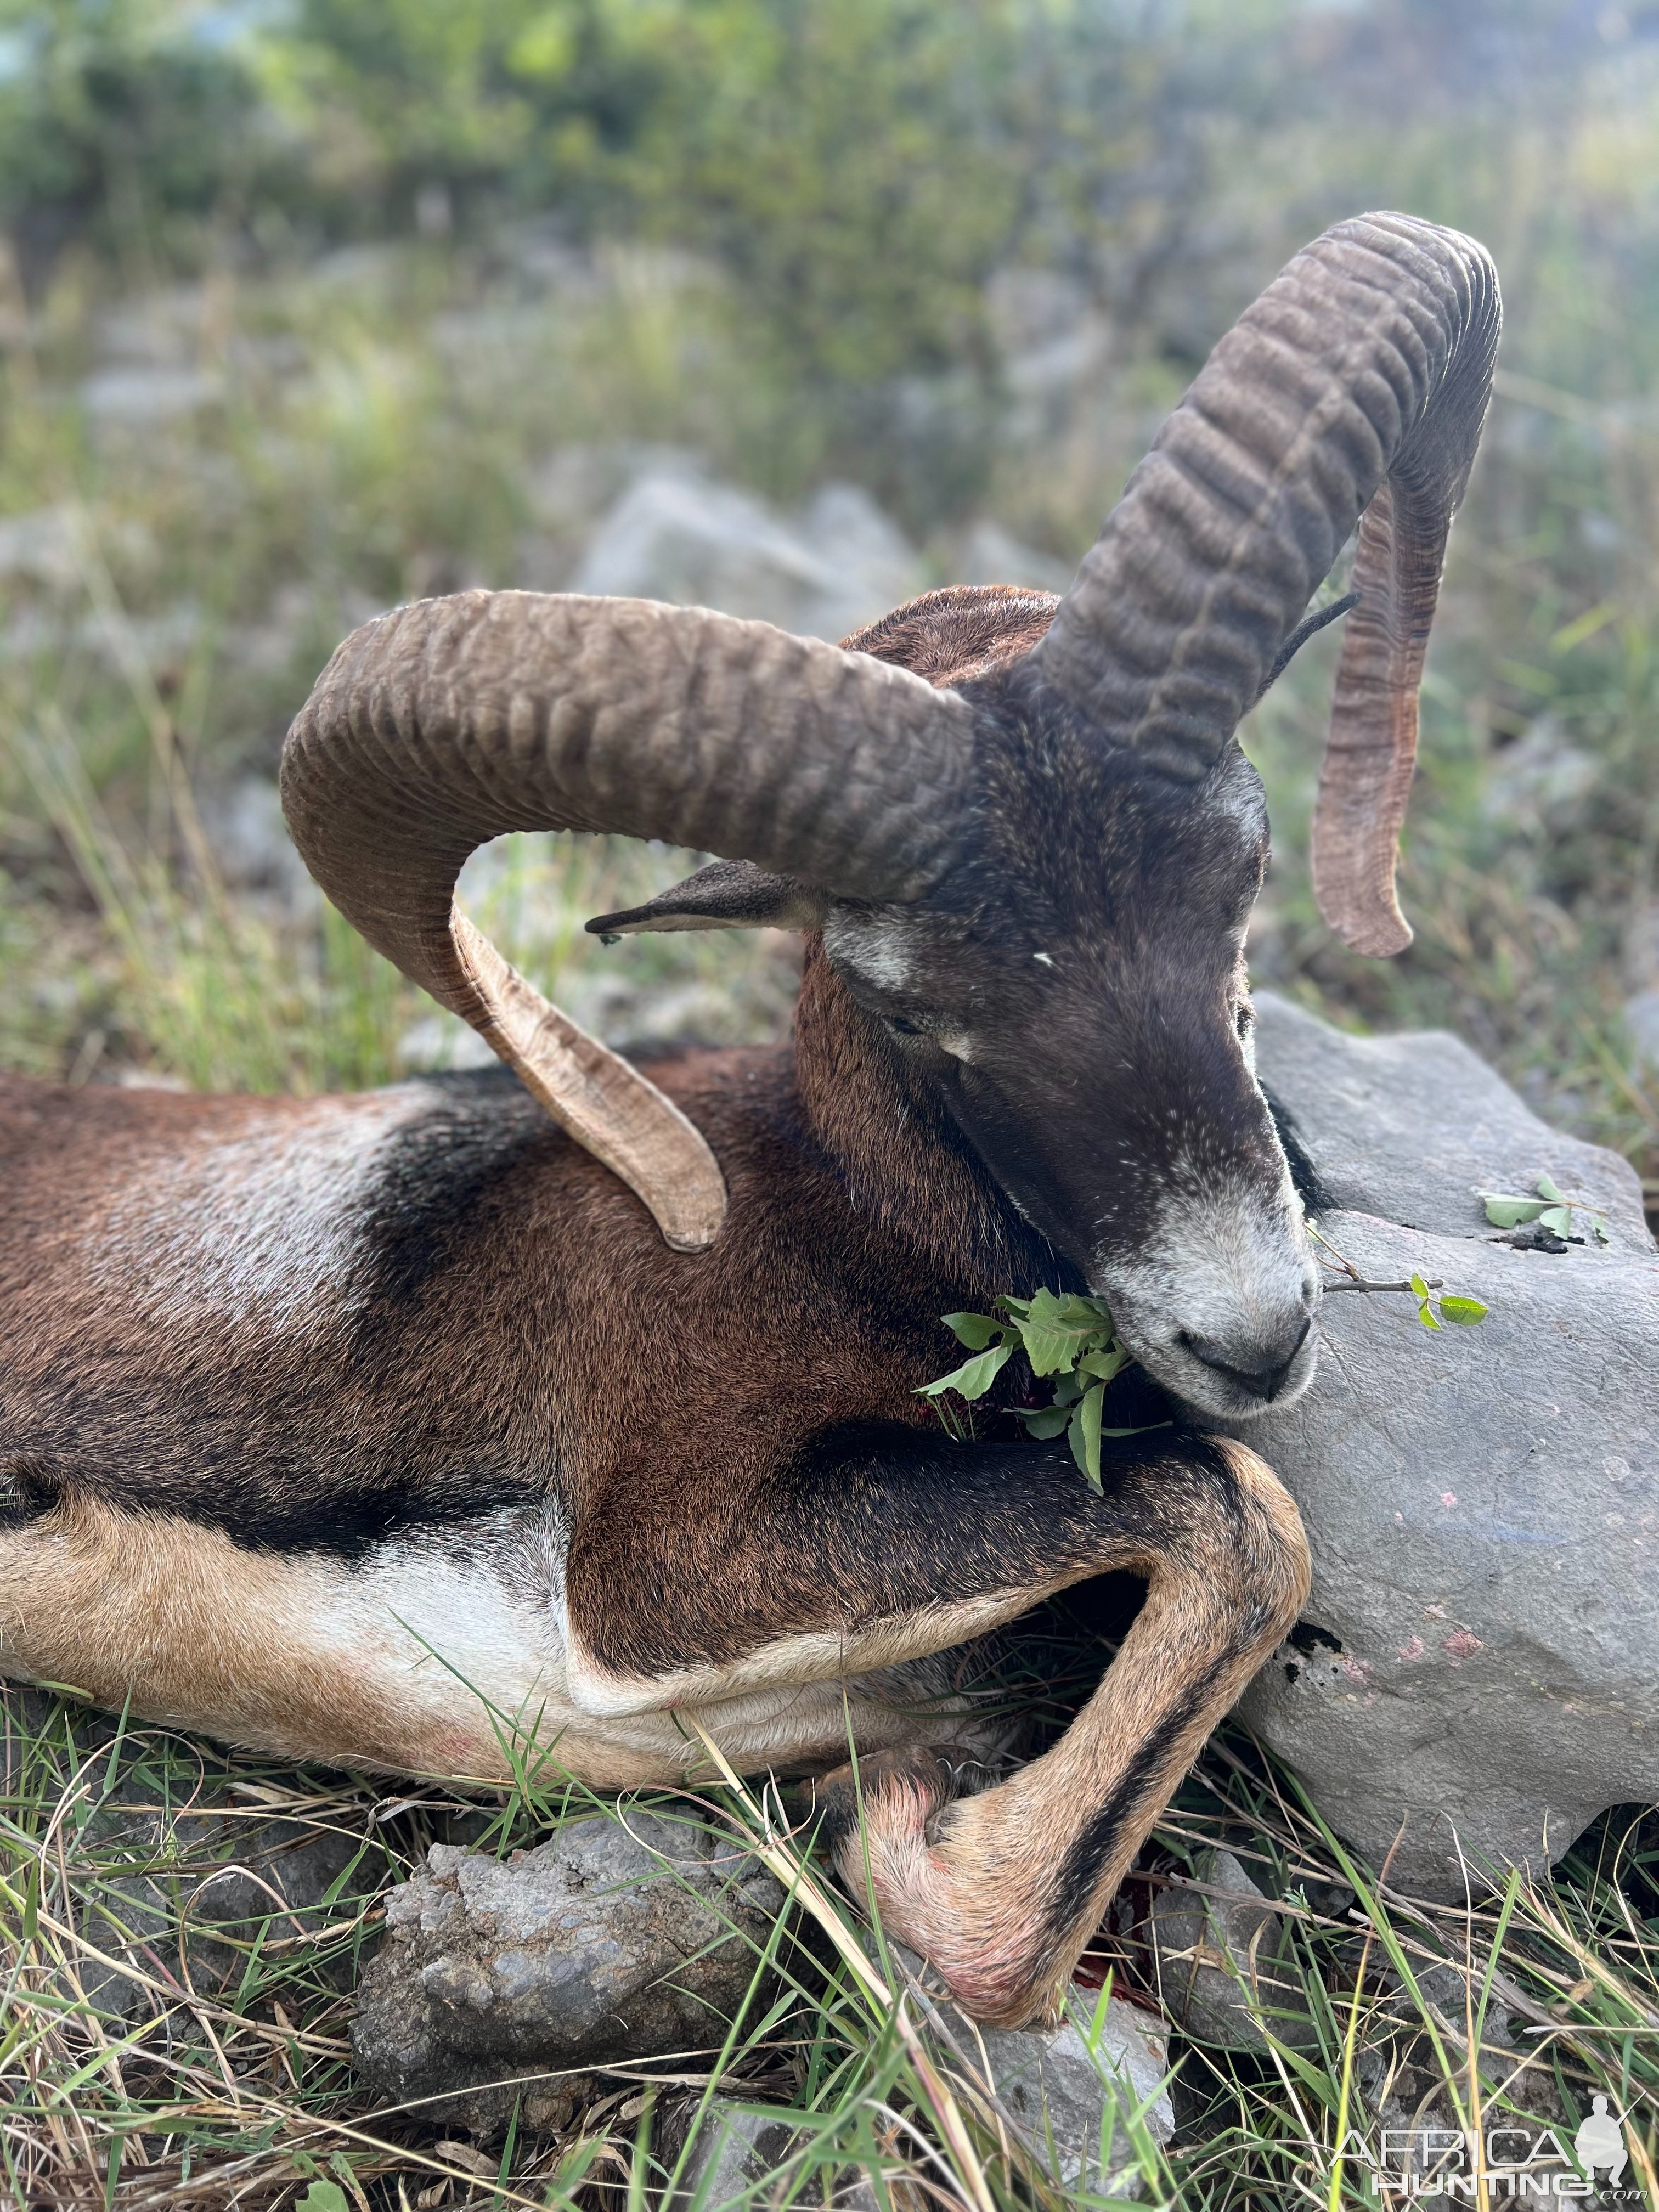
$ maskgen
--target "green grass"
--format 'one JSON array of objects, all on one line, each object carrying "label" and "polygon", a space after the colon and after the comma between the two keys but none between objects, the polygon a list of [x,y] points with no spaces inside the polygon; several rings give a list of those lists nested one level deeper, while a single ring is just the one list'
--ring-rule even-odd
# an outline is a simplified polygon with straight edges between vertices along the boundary
[{"label": "green grass", "polygon": [[[663,1809],[749,1840],[793,1900],[756,1954],[750,1996],[720,2043],[606,2073],[554,2127],[513,2127],[479,2143],[414,2107],[377,2108],[352,2081],[345,2038],[351,1990],[389,1888],[437,1838],[459,1836],[501,1854],[596,1810],[626,1816],[542,1763],[497,1800],[461,1802],[442,1789],[284,1769],[168,1731],[94,1716],[63,1695],[5,1691],[6,1781],[1,1800],[0,2185],[19,2205],[294,2204],[330,2179],[356,2204],[630,2205],[667,2186],[720,2094],[784,2112],[797,2130],[786,2164],[744,2200],[824,2202],[854,2168],[875,2176],[892,2206],[1073,2203],[1018,2144],[984,2056],[941,2024],[891,1951],[869,1939],[773,1790],[720,1784]],[[1597,2090],[1627,2114],[1632,2179],[1652,2192],[1659,2142],[1659,1820],[1626,1811],[1598,1822],[1545,1885],[1510,1878],[1497,1894],[1455,1909],[1411,1899],[1352,1858],[1241,1730],[1216,1739],[1148,1846],[1091,1963],[1110,1987],[1157,2014],[1143,1917],[1154,1887],[1218,1842],[1237,1851],[1290,1921],[1294,1998],[1315,2033],[1257,2057],[1171,2042],[1179,2134],[1162,2153],[1127,2096],[1108,2121],[1129,2146],[1146,2202],[1188,2211],[1384,2204],[1351,2148],[1386,2126],[1552,2129],[1567,2144]],[[274,1887],[285,1853],[322,1850],[329,1880],[317,1903],[289,1911]],[[226,1889],[210,1878],[252,1861],[267,1886]],[[1042,1684],[1026,1684],[1052,1702],[1053,1626]]]}]

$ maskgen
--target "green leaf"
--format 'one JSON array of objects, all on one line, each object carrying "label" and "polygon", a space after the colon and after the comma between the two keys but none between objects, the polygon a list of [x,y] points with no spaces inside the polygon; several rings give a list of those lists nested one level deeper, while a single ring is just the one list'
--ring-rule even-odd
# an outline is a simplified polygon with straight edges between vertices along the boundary
[{"label": "green leaf", "polygon": [[1091,1487],[1098,1492],[1101,1489],[1101,1413],[1104,1387],[1097,1382],[1085,1394],[1073,1415],[1069,1431],[1069,1439],[1074,1459]]},{"label": "green leaf", "polygon": [[950,1328],[960,1342],[970,1351],[981,1351],[1005,1335],[1004,1327],[990,1316],[964,1312],[941,1316],[944,1325]]},{"label": "green leaf", "polygon": [[1609,1243],[1609,1237],[1603,1216],[1598,1215],[1592,1217],[1590,1224],[1596,1242],[1603,1245]]},{"label": "green leaf", "polygon": [[1072,1455],[1079,1472],[1086,1481],[1090,1480],[1088,1474],[1086,1449],[1084,1440],[1079,1411],[1074,1413],[1068,1425],[1067,1440]]},{"label": "green leaf", "polygon": [[1566,1205],[1557,1205],[1547,1208],[1537,1217],[1540,1227],[1565,1240],[1573,1233],[1572,1208]]},{"label": "green leaf", "polygon": [[969,1402],[983,1396],[1011,1356],[1012,1346],[1004,1341],[963,1364],[958,1369],[919,1389],[917,1395],[937,1396],[948,1390],[954,1390]]},{"label": "green leaf", "polygon": [[1546,1211],[1543,1200],[1500,1194],[1482,1194],[1487,1221],[1492,1224],[1504,1229],[1510,1229],[1537,1219]]},{"label": "green leaf", "polygon": [[343,2189],[336,2182],[320,2179],[313,2181],[295,2207],[295,2212],[350,2212],[349,2201]]},{"label": "green leaf", "polygon": [[1419,1273],[1413,1273],[1409,1279],[1411,1289],[1420,1302],[1426,1302],[1429,1297],[1429,1288],[1425,1279]]},{"label": "green leaf", "polygon": [[1121,1346],[1115,1346],[1109,1351],[1089,1351],[1077,1362],[1077,1372],[1094,1377],[1103,1382],[1109,1382],[1129,1362],[1129,1355]]},{"label": "green leaf", "polygon": [[1465,1327],[1477,1325],[1486,1318],[1489,1309],[1477,1298],[1459,1295],[1443,1296],[1439,1303],[1439,1312],[1443,1320]]},{"label": "green leaf", "polygon": [[1068,1407],[1057,1405],[1040,1409],[1016,1409],[1018,1416],[1033,1437],[1048,1439],[1057,1436],[1066,1428],[1073,1416]]},{"label": "green leaf", "polygon": [[1542,1174],[1536,1179],[1535,1188],[1540,1196],[1553,1204],[1560,1204],[1563,1200],[1563,1195],[1547,1174]]},{"label": "green leaf", "polygon": [[1039,1376],[1068,1371],[1075,1365],[1078,1357],[1107,1326],[1092,1309],[1092,1304],[1073,1297],[1063,1300],[1047,1289],[1041,1289],[1030,1298],[1027,1316],[1017,1323],[1034,1374]]},{"label": "green leaf", "polygon": [[1425,1299],[1418,1306],[1418,1319],[1425,1328],[1437,1331],[1442,1325],[1436,1317],[1430,1304]]}]

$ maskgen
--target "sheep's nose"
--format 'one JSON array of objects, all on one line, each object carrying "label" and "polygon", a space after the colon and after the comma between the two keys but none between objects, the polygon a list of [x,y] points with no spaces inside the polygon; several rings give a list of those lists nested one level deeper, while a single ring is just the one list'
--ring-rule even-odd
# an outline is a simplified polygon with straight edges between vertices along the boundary
[{"label": "sheep's nose", "polygon": [[1264,1351],[1260,1346],[1251,1346],[1249,1354],[1241,1356],[1239,1349],[1182,1331],[1181,1344],[1192,1356],[1246,1394],[1269,1404],[1282,1389],[1310,1332],[1312,1318],[1305,1315],[1277,1345]]}]

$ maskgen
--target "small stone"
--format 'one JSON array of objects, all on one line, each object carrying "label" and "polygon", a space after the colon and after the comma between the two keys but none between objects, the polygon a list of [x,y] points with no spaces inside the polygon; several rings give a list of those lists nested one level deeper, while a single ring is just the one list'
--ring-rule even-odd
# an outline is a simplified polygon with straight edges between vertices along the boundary
[{"label": "small stone", "polygon": [[1065,2191],[1094,2190],[1112,2197],[1133,2197],[1142,2192],[1128,2122],[1141,2107],[1146,2131],[1161,2146],[1174,2134],[1174,2113],[1167,2088],[1163,2051],[1131,2007],[1113,1996],[1098,2019],[1087,1991],[1073,1991],[1066,2020],[1057,2029],[979,2029],[988,2078],[1040,2164]]},{"label": "small stone", "polygon": [[1007,2029],[975,2024],[951,2003],[938,1977],[914,1954],[890,1941],[889,1948],[927,1999],[917,2006],[950,2059],[981,2074],[1038,2165],[1063,2189],[1131,2200],[1142,2193],[1129,2122],[1134,2114],[1155,2144],[1168,2144],[1176,2121],[1167,2082],[1166,2043],[1146,2015],[1115,1996],[1102,2008],[1097,1993],[1074,1984],[1068,1993],[1066,2018],[1058,2027]]},{"label": "small stone", "polygon": [[833,641],[876,618],[913,594],[924,580],[918,555],[866,492],[851,484],[824,485],[799,518],[786,520],[747,493],[680,469],[642,474],[629,486],[596,527],[569,587],[579,592],[635,596],[693,604]]},{"label": "small stone", "polygon": [[1180,1881],[1158,1893],[1152,1907],[1149,1929],[1162,2002],[1185,2034],[1197,2042],[1267,2053],[1277,2044],[1301,2049],[1317,2046],[1316,2029],[1306,2012],[1301,1983],[1288,1959],[1287,1929],[1234,1854],[1219,1850],[1200,1854],[1195,1866],[1195,1887]]},{"label": "small stone", "polygon": [[[94,2010],[112,2024],[142,2019],[166,2003],[154,1985],[178,1978],[207,1997],[235,1989],[246,1969],[250,1947],[265,1928],[267,1942],[289,1944],[351,1919],[376,1881],[374,1866],[366,1863],[351,1879],[362,1847],[343,1826],[278,1817],[252,1817],[233,1775],[209,1772],[198,1778],[188,1812],[170,1812],[163,1779],[149,1772],[141,1753],[131,1760],[79,1835],[75,1879],[78,1931],[89,1948],[74,1957],[74,1984]],[[309,1972],[345,1988],[355,1968],[349,1957],[313,1953]],[[88,1724],[83,1741],[108,1732],[112,1724],[104,1716]],[[43,1704],[45,1693],[17,1686],[8,1696]]]},{"label": "small stone", "polygon": [[388,2101],[441,2098],[432,2115],[488,2132],[503,2125],[516,2100],[516,2077],[545,2077],[526,2096],[562,2092],[574,2071],[717,2045],[753,1981],[757,1954],[785,1901],[780,1886],[741,1850],[689,1823],[629,1808],[623,1817],[596,1816],[563,1826],[546,1844],[504,1862],[459,1846],[433,1845],[425,1866],[387,1902],[386,1940],[363,1974],[351,2036],[359,2069]]},{"label": "small stone", "polygon": [[1012,585],[1064,593],[1075,575],[1075,565],[1063,562],[1019,541],[993,521],[981,520],[970,529],[955,567],[957,580],[968,585]]},{"label": "small stone", "polygon": [[660,2199],[660,2212],[693,2212],[693,2207],[720,2208],[777,2171],[791,2150],[797,2133],[789,2118],[739,2106],[732,2100],[715,2095],[702,2113],[696,2137],[675,2187]]}]

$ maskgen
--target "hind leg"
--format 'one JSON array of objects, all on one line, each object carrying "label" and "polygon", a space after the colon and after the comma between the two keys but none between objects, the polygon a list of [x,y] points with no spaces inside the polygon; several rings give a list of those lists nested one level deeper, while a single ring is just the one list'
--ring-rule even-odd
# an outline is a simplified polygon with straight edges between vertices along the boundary
[{"label": "hind leg", "polygon": [[[686,1532],[671,1553],[656,1546],[652,1524],[621,1519],[573,1542],[568,1585],[573,1697],[587,1711],[622,1715],[670,1706],[693,1710],[740,1765],[744,1749],[727,1741],[721,1712],[763,1686],[848,1676],[937,1651],[1017,1616],[1060,1589],[1106,1571],[1127,1567],[1147,1577],[1146,1601],[1091,1700],[1054,1748],[996,1788],[945,1806],[946,1777],[924,1729],[866,1772],[862,1822],[846,1783],[826,1792],[843,1877],[862,1894],[866,1853],[876,1901],[892,1931],[929,1956],[975,2015],[1012,2023],[1050,2009],[1127,1864],[1206,1735],[1293,1622],[1307,1589],[1307,1551],[1294,1504],[1267,1468],[1241,1445],[1188,1437],[1121,1439],[1108,1455],[1102,1496],[1085,1486],[1063,1447],[960,1446],[915,1431],[896,1431],[889,1450],[863,1439],[842,1463],[822,1458],[809,1476],[783,1477],[720,1528]],[[648,1616],[627,1598],[643,1586],[658,1591]]]},{"label": "hind leg", "polygon": [[989,1791],[953,1801],[952,1778],[932,1752],[889,1753],[827,1778],[822,1791],[839,1872],[856,1895],[871,1887],[886,1926],[933,1962],[967,2011],[981,2020],[1012,2025],[1055,2010],[1071,1973],[1135,1854],[1205,1740],[1294,1621],[1307,1591],[1307,1557],[1294,1507],[1273,1476],[1243,1447],[1226,1445],[1208,1468],[1188,1468],[1181,1527],[1170,1527],[1167,1499],[1144,1498],[1145,1477],[1124,1483],[1121,1503],[1133,1510],[1138,1492],[1162,1528],[1155,1551],[1143,1559],[1149,1577],[1146,1600],[1092,1698],[1054,1747]]}]

